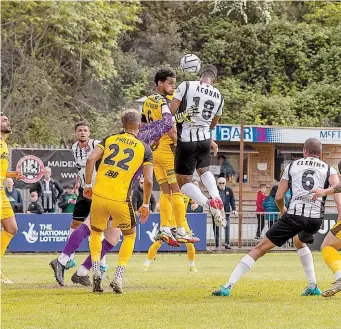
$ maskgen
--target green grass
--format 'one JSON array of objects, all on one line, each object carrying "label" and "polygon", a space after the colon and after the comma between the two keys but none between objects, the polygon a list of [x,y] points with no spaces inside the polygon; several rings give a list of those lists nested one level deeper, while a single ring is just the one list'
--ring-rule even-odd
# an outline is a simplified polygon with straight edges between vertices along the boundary
[{"label": "green grass", "polygon": [[[91,289],[72,285],[70,279],[72,271],[66,273],[67,287],[61,288],[55,282],[48,263],[55,255],[7,255],[3,258],[2,267],[6,275],[17,283],[2,286],[2,328],[11,329],[77,329],[118,328],[213,329],[219,328],[244,329],[301,329],[341,328],[341,321],[338,315],[341,305],[341,294],[329,299],[318,297],[301,297],[300,294],[305,286],[304,274],[296,253],[274,253],[266,256],[237,284],[230,297],[211,297],[211,292],[225,282],[242,255],[238,254],[198,254],[196,262],[199,273],[188,273],[186,254],[160,254],[152,264],[149,272],[143,274],[141,270],[146,254],[134,254],[125,275],[125,289],[123,295],[114,295],[108,287],[109,281],[105,281],[105,294],[92,294]],[[324,263],[320,253],[316,253],[314,257],[318,281],[322,289],[328,288],[334,276]],[[113,254],[108,257],[111,277],[118,257]],[[79,263],[85,255],[77,255],[76,259]]]}]

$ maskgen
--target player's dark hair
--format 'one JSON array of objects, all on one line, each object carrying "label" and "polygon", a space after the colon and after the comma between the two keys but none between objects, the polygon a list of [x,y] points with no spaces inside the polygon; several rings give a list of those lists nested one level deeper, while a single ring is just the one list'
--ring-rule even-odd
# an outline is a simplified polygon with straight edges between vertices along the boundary
[{"label": "player's dark hair", "polygon": [[164,69],[166,68],[158,70],[156,74],[155,73],[154,82],[157,87],[159,81],[164,82],[170,77],[171,78],[175,78],[176,76],[175,72],[170,69]]},{"label": "player's dark hair", "polygon": [[87,126],[90,130],[90,126],[88,122],[86,121],[80,121],[76,123],[74,128],[75,130],[76,131],[78,127],[83,126]]},{"label": "player's dark hair", "polygon": [[208,64],[203,67],[201,71],[201,77],[204,78],[210,78],[215,80],[217,77],[217,69],[214,65]]},{"label": "player's dark hair", "polygon": [[304,148],[307,152],[309,155],[320,156],[322,151],[322,145],[320,141],[318,139],[314,138],[309,138],[304,144]]},{"label": "player's dark hair", "polygon": [[341,174],[341,160],[338,164],[339,173]]}]

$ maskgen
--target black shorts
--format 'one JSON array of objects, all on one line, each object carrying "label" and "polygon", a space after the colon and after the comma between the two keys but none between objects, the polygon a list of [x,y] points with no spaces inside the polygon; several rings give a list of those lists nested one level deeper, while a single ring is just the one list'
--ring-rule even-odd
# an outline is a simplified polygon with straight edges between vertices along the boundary
[{"label": "black shorts", "polygon": [[178,141],[176,148],[175,157],[175,173],[182,175],[192,175],[196,169],[205,168],[209,166],[211,162],[210,149],[211,149],[210,145],[211,141],[210,140],[191,142],[182,142]]},{"label": "black shorts", "polygon": [[267,238],[273,243],[277,246],[281,246],[287,241],[297,235],[298,235],[300,240],[305,243],[312,243],[313,241],[314,235],[320,228],[322,224],[322,220],[319,218],[309,218],[301,216],[293,215],[286,213],[266,232]]},{"label": "black shorts", "polygon": [[84,222],[90,213],[91,204],[91,200],[84,197],[83,195],[83,191],[81,190],[80,189],[79,194],[74,208],[73,215],[73,219],[79,221]]}]

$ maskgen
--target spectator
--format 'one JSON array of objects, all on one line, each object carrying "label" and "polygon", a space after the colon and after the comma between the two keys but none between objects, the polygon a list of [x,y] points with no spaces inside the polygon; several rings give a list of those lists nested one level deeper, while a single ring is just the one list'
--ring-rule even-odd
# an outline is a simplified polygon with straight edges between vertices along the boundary
[{"label": "spectator", "polygon": [[[144,178],[142,175],[139,180],[139,184],[135,188],[133,191],[132,199],[133,207],[134,210],[137,214],[138,209],[142,206],[143,202],[143,192]],[[151,212],[154,212],[156,205],[156,203],[154,195],[152,193],[150,200],[150,208]]]},{"label": "spectator", "polygon": [[73,213],[74,208],[76,203],[77,197],[75,190],[73,186],[68,186],[65,191],[61,196],[58,205],[62,210],[62,213]]},{"label": "spectator", "polygon": [[261,184],[260,187],[260,191],[258,191],[256,203],[256,207],[257,225],[257,230],[255,239],[259,239],[261,238],[261,234],[264,228],[265,224],[265,216],[264,214],[265,210],[263,206],[263,202],[266,197],[266,186],[265,184]]},{"label": "spectator", "polygon": [[220,155],[219,157],[218,155],[218,160],[220,167],[220,176],[228,179],[234,175],[235,175],[235,171],[232,166],[228,161],[224,155]]},{"label": "spectator", "polygon": [[[233,192],[231,188],[227,186],[226,185],[226,178],[224,177],[219,177],[218,180],[218,189],[222,200],[224,205],[224,212],[225,210],[227,224],[225,230],[225,249],[231,249],[230,244],[230,214],[231,212],[235,214],[236,212],[235,200]],[[216,226],[213,220],[213,228],[215,235],[215,239],[216,247],[218,247],[219,243],[219,227],[216,227]]]},{"label": "spectator", "polygon": [[55,206],[60,196],[64,192],[60,185],[57,181],[51,178],[52,171],[50,167],[44,167],[43,178],[38,182],[30,189],[30,193],[35,191],[38,193],[38,197],[41,199],[44,212],[55,213]]},{"label": "spectator", "polygon": [[[197,204],[194,200],[190,199],[190,200],[187,207],[187,213],[202,213],[203,211],[203,207]],[[192,180],[193,184],[199,187],[199,181],[197,180]]]},{"label": "spectator", "polygon": [[14,213],[23,213],[23,201],[20,190],[14,188],[14,182],[12,178],[7,178],[5,181],[5,192],[11,204]]},{"label": "spectator", "polygon": [[269,228],[277,221],[278,217],[279,210],[275,201],[275,196],[277,192],[278,188],[278,185],[274,185],[271,190],[269,195],[264,199],[263,203],[263,207],[266,213],[265,218],[268,223]]},{"label": "spectator", "polygon": [[31,195],[31,201],[29,205],[28,206],[27,213],[30,214],[43,214],[44,212],[44,210],[41,204],[39,203],[38,198],[38,193],[36,192],[31,192],[30,197]]}]

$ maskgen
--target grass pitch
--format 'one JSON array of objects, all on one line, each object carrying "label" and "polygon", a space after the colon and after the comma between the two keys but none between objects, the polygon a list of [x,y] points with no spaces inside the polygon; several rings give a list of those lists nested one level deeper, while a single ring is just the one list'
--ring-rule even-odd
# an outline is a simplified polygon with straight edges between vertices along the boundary
[{"label": "grass pitch", "polygon": [[[109,280],[105,282],[105,292],[101,294],[93,294],[90,288],[72,285],[70,280],[73,270],[67,271],[65,280],[67,287],[61,288],[55,282],[52,272],[47,263],[56,256],[52,254],[6,255],[1,263],[5,274],[16,283],[12,285],[2,285],[2,310],[1,329],[98,329],[120,328],[211,329],[221,328],[242,329],[320,329],[324,328],[341,329],[340,311],[341,307],[341,294],[329,299],[318,297],[300,297],[301,293],[306,284],[303,271],[296,253],[274,253],[265,256],[234,288],[230,297],[211,297],[211,292],[225,282],[243,254],[198,254],[196,262],[199,273],[188,273],[187,254],[159,254],[146,274],[141,271],[146,254],[134,254],[125,275],[125,289],[123,295],[114,295],[108,286]],[[320,287],[324,289],[329,287],[333,277],[331,272],[324,263],[320,253],[314,254],[316,272]],[[110,278],[112,277],[117,258],[117,254],[111,254],[108,258]],[[79,254],[75,257],[79,265],[84,258],[84,254]]]}]

